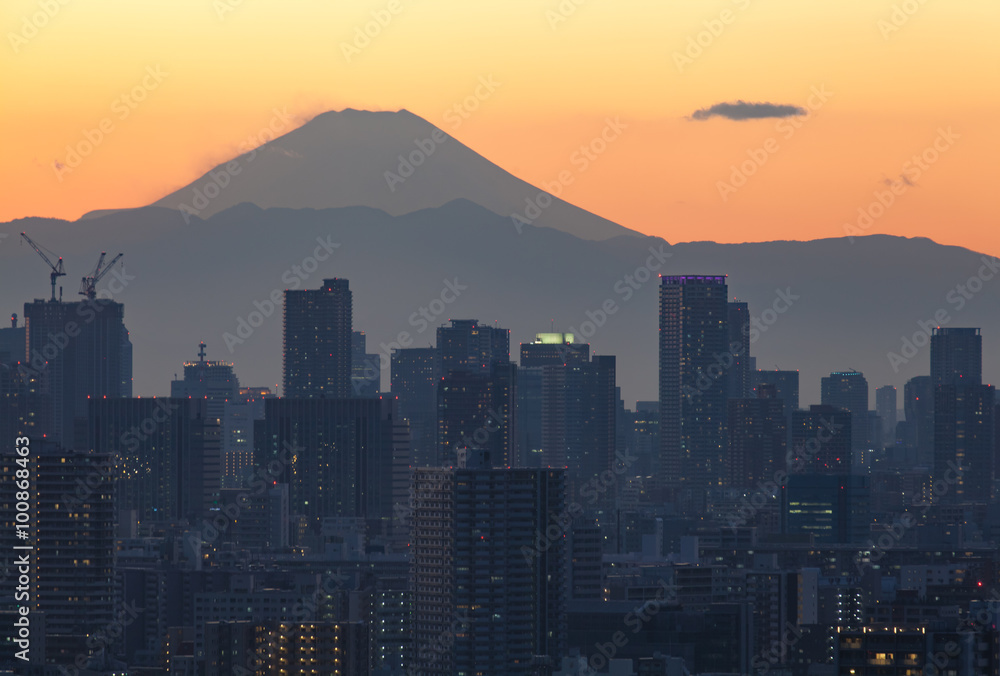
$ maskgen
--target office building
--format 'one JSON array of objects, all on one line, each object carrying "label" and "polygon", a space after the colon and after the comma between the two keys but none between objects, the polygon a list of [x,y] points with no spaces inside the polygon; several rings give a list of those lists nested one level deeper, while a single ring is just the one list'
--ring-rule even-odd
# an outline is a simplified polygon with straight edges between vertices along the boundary
[{"label": "office building", "polygon": [[856,456],[860,458],[862,453],[867,450],[868,434],[868,428],[869,394],[867,381],[861,373],[854,371],[834,372],[829,376],[821,379],[821,403],[826,406],[836,407],[850,412],[852,417],[851,449]]},{"label": "office building", "polygon": [[216,420],[218,425],[222,425],[227,403],[236,399],[241,388],[233,369],[233,363],[206,360],[206,345],[203,341],[199,346],[198,361],[183,363],[184,378],[171,382],[171,398],[190,398],[206,400],[206,412],[209,418]]},{"label": "office building", "polygon": [[353,313],[352,296],[347,279],[325,279],[320,289],[300,290],[286,290],[284,295],[283,356],[283,379],[282,396],[290,398],[344,398],[352,396],[352,323]]},{"label": "office building", "polygon": [[221,487],[221,431],[217,420],[207,414],[207,401],[203,399],[147,398],[91,399],[87,448],[113,457],[113,475],[117,480],[119,509],[134,510],[140,522],[180,520],[197,521],[209,510],[217,506]]},{"label": "office building", "polygon": [[880,420],[883,446],[891,446],[895,443],[897,420],[897,389],[893,386],[887,385],[876,389],[876,412]]},{"label": "office building", "polygon": [[934,388],[934,480],[942,480],[951,473],[957,473],[956,484],[943,499],[950,501],[988,503],[992,499],[993,481],[995,473],[995,387],[982,384],[982,337],[979,328],[936,328],[931,337],[931,381]]},{"label": "office building", "polygon": [[394,482],[394,472],[405,471],[409,466],[409,452],[405,427],[395,419],[390,398],[375,398],[323,399],[301,399],[279,398],[265,400],[265,418],[256,423],[254,465],[266,469],[275,482],[289,484],[289,508],[291,513],[304,515],[312,526],[317,527],[325,517],[366,517],[373,526],[385,527],[392,518],[394,503],[407,504],[406,486]]},{"label": "office building", "polygon": [[750,316],[748,302],[728,302],[728,326],[729,338],[728,351],[733,361],[726,369],[727,395],[729,399],[752,398],[753,384],[751,374],[751,363]]},{"label": "office building", "polygon": [[662,276],[660,288],[659,327],[660,483],[674,492],[683,491],[696,507],[706,490],[721,486],[724,480],[725,423],[727,400],[726,378],[719,360],[727,354],[729,341],[727,287],[725,276]]},{"label": "office building", "polygon": [[783,532],[787,534],[813,534],[816,543],[863,543],[869,536],[870,512],[869,477],[846,474],[810,474],[791,474],[782,490],[782,504]]},{"label": "office building", "polygon": [[[413,644],[417,649],[411,657],[411,667],[424,674],[445,676],[458,673],[517,674],[549,673],[565,650],[566,625],[567,565],[566,539],[561,535],[538,536],[555,523],[566,529],[565,480],[563,470],[523,469],[491,469],[482,465],[480,456],[471,458],[468,468],[414,470],[414,491],[424,499],[417,503],[412,523],[412,578],[415,591]],[[441,636],[450,636],[443,646]]]},{"label": "office building", "polygon": [[24,306],[27,352],[20,369],[28,378],[29,392],[38,404],[38,431],[44,433],[48,439],[69,446],[83,447],[85,438],[88,398],[115,398],[131,396],[131,345],[124,323],[124,305],[105,299],[89,299],[81,302],[69,302],[36,300]]},{"label": "office building", "polygon": [[391,393],[396,399],[398,416],[409,424],[413,465],[422,467],[435,465],[437,461],[437,386],[440,379],[437,348],[407,348],[393,351],[391,359]]},{"label": "office building", "polygon": [[367,338],[364,331],[352,331],[352,351],[351,362],[352,374],[351,378],[352,386],[351,397],[377,397],[380,392],[381,366],[381,355],[367,352]]},{"label": "office building", "polygon": [[[531,364],[519,370],[519,396],[525,413],[534,428],[524,442],[531,444],[530,437],[540,438],[540,457],[535,458],[541,467],[567,467],[568,493],[575,496],[583,485],[612,467],[616,446],[616,420],[617,398],[614,356],[591,356],[589,344],[573,343],[571,334],[538,334],[534,342],[521,344],[521,364]],[[520,377],[525,371],[531,373],[527,381]],[[518,415],[519,428],[524,423]],[[571,342],[559,343],[555,340],[567,340]]]}]

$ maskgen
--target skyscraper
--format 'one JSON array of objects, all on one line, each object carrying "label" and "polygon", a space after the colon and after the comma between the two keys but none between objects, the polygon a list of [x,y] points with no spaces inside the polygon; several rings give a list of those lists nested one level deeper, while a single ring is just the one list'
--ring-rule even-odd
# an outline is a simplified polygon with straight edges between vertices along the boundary
[{"label": "skyscraper", "polygon": [[50,439],[65,445],[82,447],[85,442],[88,397],[131,397],[131,346],[124,323],[124,306],[120,303],[100,298],[76,302],[46,301],[38,300],[24,305],[27,336],[27,356],[20,369],[28,378],[29,393],[37,395],[39,430]]},{"label": "skyscraper", "polygon": [[934,330],[931,339],[931,380],[934,387],[934,476],[942,480],[950,470],[957,473],[957,484],[949,494],[941,497],[949,501],[988,503],[992,499],[993,478],[995,474],[995,391],[992,386],[982,384],[982,337],[978,328],[939,328]]},{"label": "skyscraper", "polygon": [[[39,445],[32,441],[35,515],[30,543],[34,545],[32,573],[32,620],[44,613],[46,658],[51,664],[74,665],[78,655],[92,655],[111,642],[88,641],[98,630],[110,626],[115,618],[115,529],[116,515],[115,484],[111,481],[93,482],[94,476],[103,476],[111,460],[108,455],[64,450],[55,445]],[[13,476],[4,476],[3,487],[14,488]]]},{"label": "skyscraper", "polygon": [[[528,386],[541,389],[522,398],[529,419],[537,418],[538,424],[536,433],[540,435],[541,467],[567,467],[567,482],[569,494],[576,495],[581,486],[611,468],[616,446],[616,361],[614,356],[590,356],[590,344],[574,343],[572,334],[537,334],[534,342],[521,344],[521,365],[528,364],[526,371],[539,373],[541,377],[528,380]],[[519,391],[527,386],[519,380]],[[532,404],[539,406],[534,410],[529,409]]]},{"label": "skyscraper", "polygon": [[777,398],[774,386],[766,385],[760,388],[757,398],[730,399],[728,421],[727,484],[732,487],[753,487],[762,481],[771,481],[778,469],[784,469],[788,432],[788,423],[783,413],[782,402]]},{"label": "skyscraper", "polygon": [[484,374],[460,370],[451,372],[440,380],[437,390],[437,442],[438,452],[436,466],[453,466],[472,450],[486,450],[492,465],[499,467],[516,465],[516,444],[517,440],[516,409],[517,367],[512,362],[493,362],[490,371]]},{"label": "skyscraper", "polygon": [[498,361],[510,362],[509,330],[505,329],[480,325],[478,320],[450,320],[449,324],[437,327],[437,348],[440,361],[439,371],[442,376],[446,376],[451,372],[457,370],[472,372],[489,372],[491,362]]},{"label": "skyscraper", "polygon": [[720,486],[724,478],[725,421],[727,400],[726,379],[723,366],[728,351],[728,291],[725,276],[662,276],[660,289],[659,331],[660,481],[662,486],[676,489],[690,489],[690,495],[697,500],[707,489]]},{"label": "skyscraper", "polygon": [[184,375],[182,380],[171,381],[171,398],[191,397],[206,400],[206,414],[221,423],[225,415],[226,403],[235,399],[240,391],[239,381],[234,372],[232,363],[206,360],[206,345],[203,341],[199,346],[198,361],[183,363]]},{"label": "skyscraper", "polygon": [[917,376],[906,382],[904,389],[905,443],[914,450],[915,458],[918,465],[931,468],[934,462],[934,387],[930,376]]},{"label": "skyscraper", "polygon": [[[414,650],[410,667],[422,674],[446,676],[459,673],[508,674],[550,673],[565,649],[567,587],[566,508],[563,470],[523,469],[492,469],[476,464],[478,459],[471,456],[469,468],[414,470],[414,492],[420,496],[412,521],[412,586],[416,591],[414,605]],[[441,636],[449,635],[448,644],[441,645]]]},{"label": "skyscraper", "polygon": [[982,337],[980,328],[935,328],[931,337],[931,377],[933,386],[966,383],[980,383],[982,379]]},{"label": "skyscraper", "polygon": [[758,388],[763,385],[774,385],[777,398],[782,401],[784,414],[790,418],[792,412],[799,409],[799,371],[767,370],[757,370],[751,374],[755,396]]},{"label": "skyscraper", "polygon": [[807,410],[793,411],[791,427],[791,447],[788,452],[789,473],[849,474],[852,468],[852,455],[851,448],[853,417],[850,411],[838,407],[826,405],[813,405]]},{"label": "skyscraper", "polygon": [[437,385],[440,380],[437,348],[423,348],[406,348],[393,351],[391,359],[391,394],[397,399],[397,412],[400,418],[408,422],[412,447],[414,466],[430,466],[437,463],[436,429],[437,423]]},{"label": "skyscraper", "polygon": [[469,451],[482,449],[488,452],[489,462],[498,467],[516,465],[517,429],[516,425],[517,367],[509,359],[509,329],[481,326],[477,320],[452,320],[449,325],[438,327],[437,332],[440,381],[437,386],[437,465],[454,466]]},{"label": "skyscraper", "polygon": [[752,396],[751,392],[753,388],[751,372],[750,316],[748,302],[728,302],[728,316],[729,350],[733,360],[731,364],[726,370],[728,398],[733,399],[748,398]]},{"label": "skyscraper", "polygon": [[345,398],[351,396],[352,360],[352,296],[347,279],[326,279],[319,290],[286,290],[284,312],[283,396],[291,398]]},{"label": "skyscraper", "polygon": [[381,356],[376,353],[367,353],[367,338],[364,331],[352,331],[352,397],[375,397],[379,395],[381,372]]},{"label": "skyscraper", "polygon": [[393,487],[394,464],[409,467],[409,456],[405,438],[398,437],[391,399],[379,397],[330,400],[277,398],[265,400],[265,417],[256,423],[254,465],[268,470],[276,482],[289,484],[291,513],[305,515],[314,526],[325,517],[364,517],[373,522],[387,521],[393,517],[393,504],[406,501],[406,487]]},{"label": "skyscraper", "polygon": [[895,386],[887,385],[876,389],[876,411],[881,421],[883,445],[888,446],[893,445],[895,439],[897,419],[897,391]]},{"label": "skyscraper", "polygon": [[861,372],[854,371],[832,372],[829,377],[821,378],[821,404],[828,406],[833,406],[850,412],[852,416],[852,432],[851,443],[852,457],[860,458],[863,452],[867,450],[869,397],[868,383]]},{"label": "skyscraper", "polygon": [[218,503],[221,486],[221,430],[218,420],[207,413],[207,400],[183,398],[104,398],[91,400],[87,448],[113,457],[113,465],[103,476],[114,477],[117,484],[119,510],[135,510],[140,521],[197,520]]}]

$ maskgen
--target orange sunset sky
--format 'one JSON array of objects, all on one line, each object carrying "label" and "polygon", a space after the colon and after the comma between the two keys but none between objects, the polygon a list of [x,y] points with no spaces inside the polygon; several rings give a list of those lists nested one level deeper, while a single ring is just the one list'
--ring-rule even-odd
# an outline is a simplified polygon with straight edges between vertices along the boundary
[{"label": "orange sunset sky", "polygon": [[[622,225],[675,242],[708,239],[733,242],[842,236],[879,192],[897,187],[892,206],[858,233],[920,236],[1000,255],[996,181],[1000,139],[1000,3],[995,0],[257,0],[4,0],[0,9],[0,127],[4,134],[0,164],[0,222],[31,215],[74,219],[91,210],[145,205],[192,181],[210,167],[235,155],[238,144],[272,120],[274,107],[287,108],[299,124],[330,108],[410,109],[522,179],[541,185],[569,167],[574,150],[601,132],[606,116],[619,117],[628,129],[560,196]],[[814,88],[830,93],[809,117],[796,120],[688,120],[697,109],[737,99],[809,107]],[[501,85],[458,127],[446,123],[446,111],[474,93],[479,78],[491,76]],[[104,137],[80,166],[60,175],[56,163],[103,121],[111,122]],[[163,78],[126,112],[121,99],[158,67]],[[385,23],[369,44],[345,51],[375,12]],[[744,160],[754,174],[724,199],[719,187]],[[925,169],[907,174],[913,155],[924,155]],[[759,167],[750,156],[767,158]]]}]

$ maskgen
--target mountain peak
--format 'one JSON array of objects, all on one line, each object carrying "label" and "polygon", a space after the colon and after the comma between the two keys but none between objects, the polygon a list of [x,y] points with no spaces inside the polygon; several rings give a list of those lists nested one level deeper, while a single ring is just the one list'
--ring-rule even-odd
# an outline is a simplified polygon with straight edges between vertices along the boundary
[{"label": "mountain peak", "polygon": [[[232,160],[222,163],[191,184],[155,202],[154,206],[176,209],[189,217],[207,218],[244,201],[262,208],[331,208],[366,205],[396,216],[464,199],[505,217],[523,213],[542,191],[502,169],[424,119],[407,110],[371,111],[348,108],[319,114],[304,125]],[[600,240],[634,232],[554,197],[530,224],[564,231],[585,239]]]}]

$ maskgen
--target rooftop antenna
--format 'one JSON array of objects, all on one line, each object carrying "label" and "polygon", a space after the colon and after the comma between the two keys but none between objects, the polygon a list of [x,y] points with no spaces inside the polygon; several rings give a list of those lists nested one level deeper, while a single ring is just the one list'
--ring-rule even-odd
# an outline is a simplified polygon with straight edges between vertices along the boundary
[{"label": "rooftop antenna", "polygon": [[205,362],[206,351],[205,353],[206,345],[204,341],[203,341],[199,343],[199,350],[198,355],[201,362]]}]

